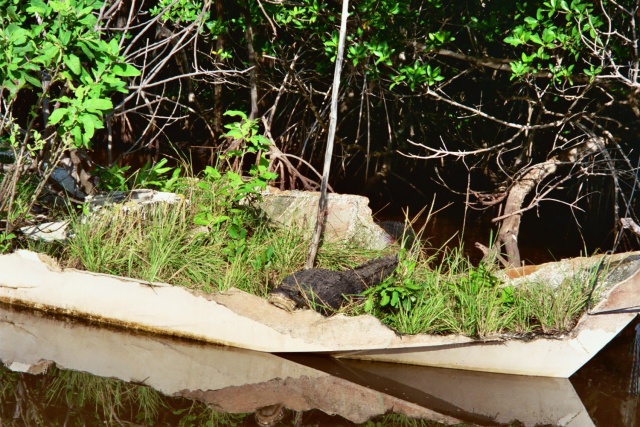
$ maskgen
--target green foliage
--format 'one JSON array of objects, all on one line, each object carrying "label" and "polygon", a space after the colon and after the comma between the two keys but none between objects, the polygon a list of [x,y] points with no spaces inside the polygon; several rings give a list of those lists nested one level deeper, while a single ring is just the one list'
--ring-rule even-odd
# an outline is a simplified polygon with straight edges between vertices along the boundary
[{"label": "green foliage", "polygon": [[[91,147],[96,131],[103,128],[105,116],[112,113],[114,106],[111,97],[117,93],[127,93],[127,80],[141,73],[120,54],[120,37],[112,36],[108,42],[104,40],[97,17],[105,3],[97,0],[30,0],[26,1],[0,0],[0,96],[3,100],[2,126],[0,134],[13,151],[15,164],[31,166],[27,169],[15,168],[0,182],[0,211],[9,217],[7,226],[10,230],[26,216],[43,189],[46,180],[68,150]],[[39,181],[31,193],[18,196],[16,184],[26,179],[28,175],[37,176]],[[22,211],[14,201],[23,197],[29,198]]]},{"label": "green foliage", "polygon": [[209,227],[217,231],[225,230],[228,237],[226,244],[222,251],[228,259],[232,259],[243,256],[247,248],[246,243],[249,228],[254,219],[250,204],[240,205],[240,201],[247,196],[246,202],[250,203],[251,198],[259,197],[259,190],[255,187],[247,186],[241,176],[234,172],[228,171],[223,175],[216,169],[209,166],[204,171],[204,181],[199,182],[197,186],[206,191],[215,191],[218,197],[215,205],[198,205],[199,210],[194,217],[194,224]]},{"label": "green foliage", "polygon": [[[222,158],[229,162],[235,159],[243,159],[248,152],[257,156],[256,163],[252,164],[247,178],[232,170],[228,170],[223,174],[216,168],[207,166],[203,172],[203,180],[197,184],[199,188],[210,191],[214,188],[219,196],[217,207],[223,207],[222,213],[217,213],[214,206],[199,205],[199,211],[194,218],[195,224],[220,230],[224,224],[229,239],[223,252],[228,259],[240,258],[246,252],[248,231],[256,217],[252,211],[252,202],[260,198],[260,191],[266,188],[268,182],[276,178],[277,174],[269,171],[269,162],[264,153],[269,147],[270,141],[258,133],[258,120],[249,120],[245,113],[238,111],[229,111],[224,114],[231,117],[239,117],[240,121],[230,123],[224,126],[228,131],[222,136],[241,142],[239,149],[228,151]],[[264,257],[264,263],[268,262],[272,255]]]},{"label": "green foliage", "polygon": [[403,333],[462,333],[472,336],[484,336],[513,327],[516,312],[511,308],[514,302],[512,287],[501,287],[499,279],[483,264],[472,266],[467,259],[461,256],[459,251],[451,251],[439,257],[440,261],[435,268],[431,267],[436,257],[424,258],[423,250],[418,243],[408,251],[402,247],[400,251],[399,265],[395,273],[380,284],[364,291],[365,301],[361,309],[380,318],[385,323]]},{"label": "green foliage", "polygon": [[[250,201],[259,197],[260,191],[266,188],[268,182],[277,178],[277,174],[268,170],[269,162],[264,152],[269,149],[270,141],[258,133],[258,120],[248,120],[246,114],[240,111],[229,111],[224,114],[233,117],[240,117],[240,121],[224,125],[228,131],[221,137],[230,138],[241,142],[241,146],[237,149],[228,151],[222,158],[228,161],[235,158],[243,158],[246,153],[257,154],[257,162],[251,165],[248,180],[238,173],[231,170],[226,171],[223,175],[217,168],[207,166],[203,172],[205,181],[198,184],[201,188],[208,189],[210,183],[220,183],[219,190],[227,201],[228,207],[237,207],[238,203],[243,200]],[[197,224],[210,226],[221,223],[229,219],[228,217],[213,217],[204,207],[202,212],[196,218]]]},{"label": "green foliage", "polygon": [[245,224],[245,219],[242,214],[243,213],[240,209],[230,210],[233,215],[230,219],[227,225],[227,234],[229,237],[228,244],[222,249],[222,253],[230,260],[241,257],[247,251],[247,238],[248,230]]},{"label": "green foliage", "polygon": [[162,21],[166,22],[170,21],[175,22],[185,22],[187,23],[194,22],[198,17],[202,11],[203,5],[201,0],[160,0],[157,4],[149,10],[152,16],[156,16],[161,15]]},{"label": "green foliage", "polygon": [[96,174],[99,178],[99,189],[106,191],[124,191],[136,188],[149,188],[161,191],[174,191],[182,172],[180,167],[165,166],[168,162],[167,158],[162,158],[152,165],[150,162],[146,162],[144,166],[138,170],[131,176],[126,175],[131,168],[129,165],[123,166],[115,164],[107,168],[101,168],[97,170]]},{"label": "green foliage", "polygon": [[[400,260],[396,273],[378,285],[365,290],[362,295],[366,297],[363,308],[365,312],[380,315],[394,323],[391,324],[406,333],[415,333],[449,324],[448,328],[459,329],[470,335],[483,336],[498,331],[513,319],[509,316],[504,316],[510,303],[509,292],[498,288],[500,282],[482,263],[477,267],[468,268],[465,273],[453,275],[447,284],[437,271],[420,279],[414,276],[418,262],[415,255],[411,256],[403,248],[400,253]],[[451,320],[452,316],[459,320],[457,326]]]},{"label": "green foliage", "polygon": [[466,276],[461,278],[456,285],[462,285],[474,293],[478,293],[481,289],[486,288],[494,289],[500,282],[482,262],[477,267],[471,268]]},{"label": "green foliage", "polygon": [[[228,131],[220,137],[229,138],[243,141],[244,143],[246,152],[257,153],[268,149],[270,145],[270,141],[258,132],[258,119],[249,120],[247,116],[243,111],[231,110],[224,113],[225,116],[234,117],[239,117],[240,121],[230,123],[224,126]],[[242,151],[234,151],[227,154],[230,156],[242,155]]]},{"label": "green foliage", "polygon": [[14,154],[19,152],[23,147],[30,158],[33,157],[41,150],[45,147],[45,143],[40,132],[34,131],[30,140],[25,145],[20,138],[20,128],[15,122],[12,126],[8,126],[10,129],[8,138],[2,138],[6,141],[8,146]]},{"label": "green foliage", "polygon": [[74,97],[63,96],[55,100],[66,106],[57,108],[49,118],[49,124],[54,126],[59,124],[59,131],[63,138],[71,135],[74,143],[76,147],[89,147],[96,129],[102,129],[103,114],[113,108],[111,100],[107,98],[100,98],[101,93],[88,94],[92,87],[83,85],[77,88],[74,92]]},{"label": "green foliage", "polygon": [[274,247],[272,245],[268,245],[265,250],[256,255],[254,259],[250,261],[250,263],[254,270],[260,270],[269,267],[274,259],[275,253]]},{"label": "green foliage", "polygon": [[[103,128],[104,114],[114,109],[110,96],[116,92],[127,93],[125,78],[139,76],[139,71],[120,56],[119,39],[114,37],[109,42],[102,40],[100,32],[96,32],[97,20],[93,12],[100,9],[103,3],[95,0],[58,0],[47,3],[40,0],[21,2],[1,0],[0,8],[6,11],[0,17],[0,48],[4,54],[0,57],[0,83],[15,98],[22,89],[32,90],[44,97],[53,89],[62,88],[60,97],[53,99],[61,105],[50,113],[49,124],[55,127],[61,138],[77,147],[89,147],[96,130]],[[46,76],[50,86],[42,87]]]},{"label": "green foliage", "polygon": [[279,8],[277,12],[274,16],[274,19],[279,25],[286,26],[292,25],[294,29],[304,30],[316,24],[318,17],[323,15],[323,10],[328,6],[321,1],[315,0],[306,0],[301,2],[288,6],[283,3],[283,7]]},{"label": "green foliage", "polygon": [[162,191],[173,191],[181,173],[181,168],[177,167],[164,166],[168,163],[167,158],[162,158],[156,163],[152,165],[148,162],[139,170],[136,173],[133,188],[153,188]]},{"label": "green foliage", "polygon": [[131,167],[127,165],[125,166],[121,166],[116,163],[109,167],[98,169],[96,175],[99,179],[99,188],[106,191],[124,191],[129,189],[127,184],[128,180],[126,174]]},{"label": "green foliage", "polygon": [[390,86],[390,90],[402,83],[408,85],[412,92],[424,85],[425,84],[430,86],[445,79],[445,78],[441,73],[441,67],[436,67],[432,68],[429,64],[425,65],[417,61],[411,66],[406,66],[399,69],[399,74],[392,78],[393,83]]},{"label": "green foliage", "polygon": [[482,263],[475,267],[456,249],[435,256],[425,257],[423,250],[413,247],[411,252],[401,251],[401,259],[396,273],[376,287],[369,288],[363,293],[364,301],[354,312],[359,313],[363,311],[379,318],[384,323],[402,333],[410,334],[425,333],[445,334],[450,333],[459,333],[475,337],[483,337],[498,334],[558,333],[568,331],[573,327],[578,316],[584,311],[590,282],[582,274],[576,274],[555,288],[539,282],[515,285],[506,285]]},{"label": "green foliage", "polygon": [[[350,29],[347,35],[346,58],[353,66],[365,73],[372,75],[375,80],[394,75],[393,67],[397,65],[397,55],[406,48],[403,38],[399,32],[414,28],[421,23],[419,10],[408,0],[384,1],[367,0],[354,4],[350,24]],[[283,2],[269,6],[277,24],[281,25],[292,39],[304,40],[319,45],[319,50],[324,53],[323,57],[315,59],[324,62],[316,64],[318,70],[329,69],[337,54],[338,36],[335,26],[338,19],[336,11],[320,0],[304,0],[300,2]],[[277,54],[287,49],[289,37],[268,43]]]},{"label": "green foliage", "polygon": [[379,284],[364,291],[362,295],[366,297],[366,301],[364,307],[365,312],[372,313],[376,304],[381,309],[399,310],[401,309],[407,312],[411,311],[413,305],[420,294],[424,292],[424,287],[414,281],[412,274],[417,264],[415,260],[407,256],[406,249],[402,249],[399,254],[399,263],[395,273],[387,278]]},{"label": "green foliage", "polygon": [[38,183],[36,178],[32,176],[29,176],[19,180],[16,186],[16,196],[13,201],[12,209],[2,213],[1,217],[9,222],[13,222],[18,220],[21,218],[28,219],[32,218],[32,214],[29,211],[32,198],[36,190]]},{"label": "green foliage", "polygon": [[230,184],[228,188],[229,194],[234,193],[233,199],[237,202],[247,197],[254,197],[258,195],[260,191],[266,188],[268,182],[277,178],[277,174],[268,170],[270,164],[265,153],[271,144],[269,140],[262,135],[258,133],[258,119],[249,120],[244,112],[238,111],[228,111],[223,115],[234,117],[240,117],[240,121],[225,125],[227,132],[220,137],[242,141],[242,146],[238,149],[229,151],[222,157],[228,160],[236,157],[243,158],[247,152],[257,155],[257,161],[251,165],[249,170],[250,180],[245,180],[237,173],[229,171],[226,174]]},{"label": "green foliage", "polygon": [[9,252],[11,245],[12,240],[16,237],[15,234],[11,233],[7,234],[6,232],[2,232],[1,234],[0,232],[0,254],[3,254]]},{"label": "green foliage", "polygon": [[[194,221],[195,225],[216,227],[221,223],[230,219],[230,217],[226,214],[214,216],[214,206],[199,205],[199,211],[195,216]],[[207,192],[213,190],[209,183],[218,181],[222,176],[218,171],[218,170],[208,165],[203,172],[204,176],[205,182],[200,182],[196,185]],[[227,205],[226,201],[221,204]]]},{"label": "green foliage", "polygon": [[441,30],[436,32],[430,33],[428,35],[428,39],[432,47],[438,47],[454,42],[456,38],[452,36],[450,31]]},{"label": "green foliage", "polygon": [[88,218],[76,218],[72,223],[75,238],[68,242],[65,255],[72,263],[92,271],[127,276],[149,281],[164,281],[179,285],[198,288],[209,285],[218,278],[220,257],[218,244],[213,244],[202,236],[190,234],[192,223],[192,215],[189,203],[183,202],[175,205],[159,206],[124,212],[121,205],[104,208]]},{"label": "green foliage", "polygon": [[596,31],[604,25],[603,21],[594,11],[593,3],[580,0],[567,1],[563,0],[550,0],[544,2],[531,11],[524,10],[526,5],[522,5],[516,18],[523,22],[510,30],[510,35],[504,38],[504,42],[520,50],[519,59],[511,63],[512,79],[520,78],[530,73],[548,72],[558,81],[571,80],[578,65],[586,75],[592,78],[603,70],[592,63],[584,67],[584,60],[593,46],[599,47],[602,43]]}]

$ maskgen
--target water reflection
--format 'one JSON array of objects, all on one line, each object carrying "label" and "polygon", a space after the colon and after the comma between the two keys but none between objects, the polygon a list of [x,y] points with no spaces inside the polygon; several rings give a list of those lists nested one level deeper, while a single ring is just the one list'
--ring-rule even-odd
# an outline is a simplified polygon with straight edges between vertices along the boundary
[{"label": "water reflection", "polygon": [[615,426],[640,427],[640,397],[630,395],[629,391],[633,361],[633,348],[635,337],[635,329],[639,322],[637,318],[629,325],[612,341],[586,365],[571,377],[571,381],[593,420],[597,426]]},{"label": "water reflection", "polygon": [[[575,387],[567,380],[509,376],[356,361],[342,361],[319,356],[279,356],[130,333],[0,306],[0,358],[6,367],[0,370],[0,426],[40,425],[44,426],[109,425],[143,426],[288,425],[294,426],[367,425],[553,425],[580,426],[635,425],[639,412],[638,399],[619,393],[620,404],[607,401],[608,387],[619,390],[621,383],[627,381],[631,363],[600,361],[600,365],[589,364],[573,380]],[[621,421],[613,424],[600,421],[602,407],[617,409],[604,415]],[[612,366],[614,380],[606,379]],[[616,340],[612,347],[625,345]]]}]

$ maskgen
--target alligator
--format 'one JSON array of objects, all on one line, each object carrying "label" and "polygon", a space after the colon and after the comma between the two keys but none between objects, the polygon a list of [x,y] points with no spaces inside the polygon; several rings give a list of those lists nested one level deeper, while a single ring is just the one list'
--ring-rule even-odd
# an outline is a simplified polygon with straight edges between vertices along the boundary
[{"label": "alligator", "polygon": [[355,268],[340,272],[325,269],[315,268],[298,271],[286,277],[281,284],[270,292],[268,299],[272,304],[291,312],[297,308],[310,307],[324,314],[337,310],[346,302],[346,296],[360,294],[369,287],[377,285],[393,272],[398,264],[398,255],[392,255],[371,260]]}]

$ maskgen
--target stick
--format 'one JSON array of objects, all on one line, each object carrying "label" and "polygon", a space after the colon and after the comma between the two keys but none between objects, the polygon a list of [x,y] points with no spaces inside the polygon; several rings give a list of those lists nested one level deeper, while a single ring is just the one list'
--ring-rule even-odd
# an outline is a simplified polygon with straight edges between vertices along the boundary
[{"label": "stick", "polygon": [[339,91],[340,78],[346,34],[346,28],[349,4],[348,0],[343,0],[342,7],[341,21],[339,37],[338,50],[336,57],[332,94],[329,129],[325,157],[323,173],[321,184],[316,225],[310,246],[305,268],[313,268],[321,236],[324,229],[324,224],[327,211],[327,186],[330,169],[332,153],[337,121],[337,107]]},{"label": "stick", "polygon": [[623,229],[628,229],[632,231],[635,234],[640,237],[640,226],[631,218],[621,218],[620,221],[621,224]]}]

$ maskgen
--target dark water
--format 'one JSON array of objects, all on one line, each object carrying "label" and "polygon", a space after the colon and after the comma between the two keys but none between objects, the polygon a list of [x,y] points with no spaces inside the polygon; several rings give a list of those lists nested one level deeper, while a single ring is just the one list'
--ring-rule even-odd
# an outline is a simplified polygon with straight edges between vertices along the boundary
[{"label": "dark water", "polygon": [[379,426],[502,425],[639,426],[640,399],[628,393],[632,361],[630,347],[633,341],[635,321],[590,362],[569,380],[501,375],[358,361],[338,360],[322,356],[278,356],[132,333],[0,306],[0,358],[4,364],[0,370],[0,426],[245,426],[268,425],[305,426],[362,425]]},{"label": "dark water", "polygon": [[[490,215],[469,214],[466,218],[459,212],[446,208],[433,215],[424,214],[420,215],[409,215],[409,219],[415,232],[419,234],[425,243],[435,249],[444,248],[462,248],[464,254],[470,258],[473,263],[478,263],[484,254],[474,246],[476,242],[480,243],[485,246],[491,246],[498,232],[498,226],[490,221]],[[542,220],[534,218],[523,222],[519,236],[521,260],[528,265],[556,261],[564,258],[590,255],[596,252],[603,252],[610,248],[610,242],[605,238],[595,239],[593,235],[590,242],[580,236],[574,223],[564,223],[557,220]],[[391,214],[382,212],[375,216],[379,221],[397,221],[404,222],[408,216],[401,214]]]},{"label": "dark water", "polygon": [[586,365],[570,378],[571,382],[594,422],[598,426],[622,426],[635,427],[640,426],[640,397],[629,392],[632,366],[633,362],[632,352],[636,333],[635,328],[638,324],[638,317],[635,321],[627,327],[610,343]]}]

